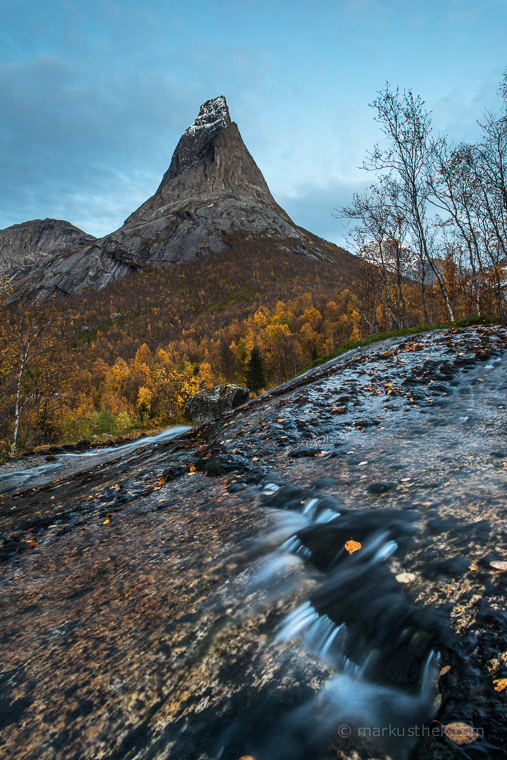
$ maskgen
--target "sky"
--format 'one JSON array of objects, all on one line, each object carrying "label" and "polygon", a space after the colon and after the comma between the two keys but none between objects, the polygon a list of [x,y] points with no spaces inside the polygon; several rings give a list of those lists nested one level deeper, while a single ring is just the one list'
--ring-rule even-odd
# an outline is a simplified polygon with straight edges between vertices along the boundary
[{"label": "sky", "polygon": [[367,151],[383,138],[370,104],[387,82],[420,95],[431,112],[434,131],[457,140],[477,140],[483,111],[499,109],[498,87],[506,68],[507,0],[255,0],[0,0],[0,228],[38,218],[61,218],[98,237],[113,231],[157,189],[182,132],[195,120],[202,102],[224,94],[246,145],[264,175],[276,200],[301,227],[339,244],[346,244],[347,226],[333,213],[371,182],[371,176],[359,168]]}]

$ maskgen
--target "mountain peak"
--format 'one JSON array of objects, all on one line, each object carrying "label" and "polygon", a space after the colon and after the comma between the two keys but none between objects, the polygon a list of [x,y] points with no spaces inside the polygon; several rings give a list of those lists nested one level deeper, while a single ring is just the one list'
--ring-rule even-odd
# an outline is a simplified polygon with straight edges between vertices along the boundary
[{"label": "mountain peak", "polygon": [[298,227],[275,201],[259,168],[243,142],[237,124],[231,121],[225,98],[221,96],[203,103],[195,121],[183,134],[174,152],[170,165],[156,193],[131,214],[120,229],[83,248],[76,248],[69,254],[53,257],[35,267],[29,277],[34,290],[43,298],[52,293],[77,293],[85,289],[99,289],[148,265],[162,267],[216,253],[247,239],[278,241],[281,250],[314,258],[330,260],[330,246]]},{"label": "mountain peak", "polygon": [[214,99],[210,99],[201,105],[197,118],[184,132],[173,154],[169,168],[165,174],[160,185],[159,190],[172,179],[184,173],[199,161],[210,148],[216,136],[231,123],[228,107],[224,96],[220,96]]},{"label": "mountain peak", "polygon": [[205,102],[200,108],[199,114],[194,123],[187,128],[180,139],[172,157],[170,165],[154,195],[128,217],[124,224],[138,223],[146,220],[150,214],[159,208],[211,192],[224,190],[239,185],[256,187],[266,194],[267,203],[276,204],[262,173],[244,144],[236,123],[231,121],[225,97],[221,96]]}]

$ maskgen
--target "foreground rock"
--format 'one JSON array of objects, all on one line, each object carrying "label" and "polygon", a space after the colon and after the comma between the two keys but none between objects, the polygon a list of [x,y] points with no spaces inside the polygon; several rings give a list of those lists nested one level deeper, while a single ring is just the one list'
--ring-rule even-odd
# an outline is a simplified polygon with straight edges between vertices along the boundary
[{"label": "foreground rock", "polygon": [[31,221],[9,227],[0,231],[0,274],[6,276],[14,276],[25,273],[36,265],[40,265],[47,259],[62,251],[80,246],[84,246],[97,239],[64,220],[45,219]]},{"label": "foreground rock", "polygon": [[0,503],[4,561],[0,587],[2,654],[2,757],[10,759],[167,758],[174,760],[237,760],[245,755],[263,760],[342,760],[464,758],[463,749],[441,727],[458,723],[478,732],[465,748],[467,758],[507,758],[507,629],[505,564],[507,560],[506,329],[489,327],[446,331],[392,340],[350,353],[226,415],[170,440],[159,438],[141,450],[128,449],[67,460],[75,473],[46,469],[0,481],[5,497]]},{"label": "foreground rock", "polygon": [[155,194],[130,216],[119,230],[89,245],[42,263],[30,275],[31,287],[40,297],[54,293],[73,294],[85,289],[97,290],[148,265],[163,267],[220,251],[227,246],[233,248],[236,241],[264,236],[279,242],[284,250],[319,259],[333,260],[350,254],[298,227],[275,201],[261,172],[244,144],[236,124],[231,122],[225,98],[221,97],[203,103],[196,121],[184,133],[173,155],[169,168]]},{"label": "foreground rock", "polygon": [[225,413],[229,412],[248,401],[249,397],[249,391],[246,387],[235,384],[222,384],[208,390],[204,390],[196,394],[187,400],[185,407],[185,411],[190,420],[196,423],[202,423],[212,419]]}]

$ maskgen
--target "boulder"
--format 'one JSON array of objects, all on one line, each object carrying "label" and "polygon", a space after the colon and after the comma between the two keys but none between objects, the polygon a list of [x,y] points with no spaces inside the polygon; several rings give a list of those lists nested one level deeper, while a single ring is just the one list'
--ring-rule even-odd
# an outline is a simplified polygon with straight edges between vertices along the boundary
[{"label": "boulder", "polygon": [[246,402],[249,398],[249,392],[248,388],[235,384],[224,384],[216,386],[211,389],[201,391],[188,399],[185,405],[185,411],[190,420],[196,423],[201,423],[228,412]]}]

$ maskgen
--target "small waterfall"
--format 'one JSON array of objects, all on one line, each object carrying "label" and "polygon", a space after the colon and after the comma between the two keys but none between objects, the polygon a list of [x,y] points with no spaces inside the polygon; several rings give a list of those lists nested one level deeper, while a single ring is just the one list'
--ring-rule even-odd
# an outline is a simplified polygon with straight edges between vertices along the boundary
[{"label": "small waterfall", "polygon": [[[256,546],[255,574],[248,590],[263,589],[265,605],[297,599],[296,603],[279,625],[273,642],[300,652],[304,658],[313,658],[328,669],[329,675],[324,685],[300,706],[287,710],[252,750],[256,760],[320,760],[328,757],[327,750],[333,743],[348,742],[347,747],[368,747],[398,760],[405,760],[421,735],[424,724],[435,715],[439,631],[445,623],[437,616],[424,615],[405,592],[389,566],[389,560],[415,540],[417,513],[412,510],[371,510],[347,511],[333,498],[270,482],[261,491],[262,504],[270,508],[274,526],[263,539],[265,554],[259,560],[260,546]],[[241,716],[228,730],[216,756],[220,757],[231,740],[243,731]],[[344,546],[350,540],[356,541],[360,549],[350,554]],[[299,598],[306,582],[307,590],[304,599]],[[258,705],[259,712],[268,708]],[[251,713],[243,719],[251,720]]]}]

